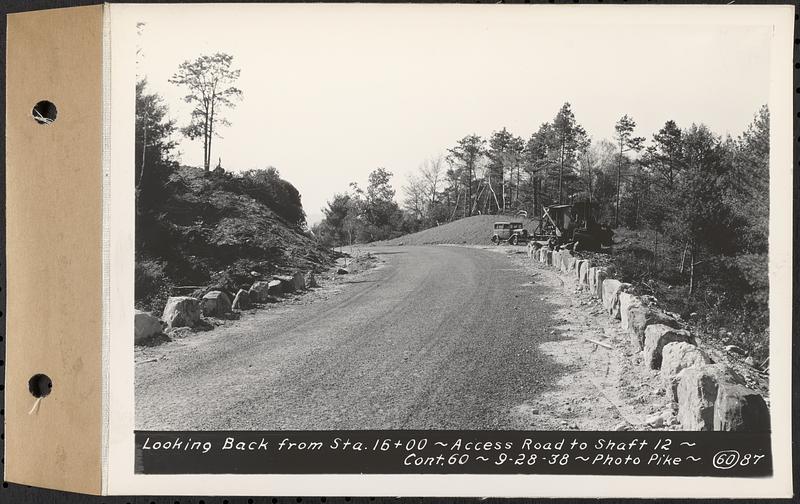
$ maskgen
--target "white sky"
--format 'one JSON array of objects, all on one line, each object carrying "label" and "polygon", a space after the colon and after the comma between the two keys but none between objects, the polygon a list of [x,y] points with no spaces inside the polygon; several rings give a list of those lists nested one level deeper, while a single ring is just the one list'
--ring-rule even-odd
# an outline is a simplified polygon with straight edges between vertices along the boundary
[{"label": "white sky", "polygon": [[[180,126],[188,122],[189,107],[181,100],[185,92],[167,81],[182,61],[218,51],[233,54],[244,99],[235,110],[226,113],[233,126],[223,129],[212,153],[214,166],[221,155],[224,169],[234,171],[275,166],[300,192],[310,225],[322,218],[321,209],[335,192],[344,192],[351,180],[365,185],[368,172],[382,165],[394,173],[393,183],[398,192],[406,179],[425,159],[442,154],[466,134],[488,135],[503,126],[527,139],[543,122],[551,120],[563,102],[570,101],[577,119],[594,139],[612,138],[614,123],[625,113],[638,122],[637,133],[648,138],[671,118],[682,127],[702,121],[717,133],[738,135],[769,96],[769,27],[710,23],[690,13],[653,16],[654,10],[631,10],[638,15],[605,23],[586,7],[557,18],[546,6],[409,6],[319,5],[140,6],[131,22],[144,21],[142,72],[147,76],[151,90],[163,95]],[[183,164],[201,165],[202,142],[179,138]]]}]

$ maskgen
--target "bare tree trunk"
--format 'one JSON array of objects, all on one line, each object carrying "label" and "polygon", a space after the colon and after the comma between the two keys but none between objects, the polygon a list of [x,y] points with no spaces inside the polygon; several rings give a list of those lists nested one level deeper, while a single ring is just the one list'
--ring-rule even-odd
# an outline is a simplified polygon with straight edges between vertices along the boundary
[{"label": "bare tree trunk", "polygon": [[654,269],[657,270],[658,268],[658,233],[657,231],[655,236],[654,251]]},{"label": "bare tree trunk", "polygon": [[204,142],[204,158],[203,162],[205,171],[209,171],[208,156],[208,117],[207,115],[204,124],[203,138]]},{"label": "bare tree trunk", "polygon": [[453,211],[451,215],[450,221],[453,221],[455,215],[458,209],[458,206],[460,198],[460,191],[457,191],[457,197],[455,203],[453,207]]},{"label": "bare tree trunk", "polygon": [[561,150],[560,155],[560,163],[558,183],[559,196],[558,197],[558,203],[561,204],[562,202],[562,182],[564,162],[564,147],[562,142]]},{"label": "bare tree trunk", "polygon": [[692,297],[694,286],[694,269],[695,265],[694,256],[694,250],[692,249],[690,253],[690,279],[688,297]]},{"label": "bare tree trunk", "polygon": [[146,111],[144,115],[143,128],[142,157],[140,171],[139,180],[136,186],[137,191],[140,189],[144,175],[145,165],[146,144],[147,140],[147,122],[148,116]]},{"label": "bare tree trunk", "polygon": [[206,164],[207,170],[210,170],[211,157],[212,147],[213,131],[214,123],[214,116],[215,94],[212,98],[209,125],[209,132],[207,160]]},{"label": "bare tree trunk", "polygon": [[684,248],[682,255],[681,263],[680,268],[680,274],[683,274],[684,272],[685,261],[687,250],[688,252],[688,241],[687,241]]},{"label": "bare tree trunk", "polygon": [[488,182],[488,186],[493,196],[498,209],[499,211],[499,204],[496,193],[492,187],[491,182],[491,177],[489,177]]},{"label": "bare tree trunk", "polygon": [[[502,207],[502,212],[505,212],[506,200],[506,191],[505,176],[504,163],[501,163],[500,169],[501,181]],[[500,214],[501,210],[499,203],[497,203],[497,197],[495,194],[495,199],[497,206],[497,210]],[[494,191],[491,192],[494,194]]]},{"label": "bare tree trunk", "polygon": [[620,200],[621,178],[621,170],[623,151],[623,145],[620,141],[620,152],[618,160],[617,186],[616,196],[615,217],[615,222],[614,224],[615,228],[619,226],[619,212]]}]

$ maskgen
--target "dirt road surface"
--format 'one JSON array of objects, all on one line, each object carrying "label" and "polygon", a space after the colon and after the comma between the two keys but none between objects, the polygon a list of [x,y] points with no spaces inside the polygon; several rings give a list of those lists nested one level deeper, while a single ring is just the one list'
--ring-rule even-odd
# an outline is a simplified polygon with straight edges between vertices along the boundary
[{"label": "dirt road surface", "polygon": [[[369,248],[382,261],[378,268],[339,280],[291,301],[243,314],[240,320],[226,322],[212,331],[195,333],[154,348],[136,349],[136,428],[151,430],[434,429],[610,430],[620,423],[640,424],[642,415],[658,410],[659,390],[631,388],[630,355],[624,355],[624,338],[611,325],[599,326],[597,321],[606,319],[585,295],[576,294],[557,274],[527,260],[521,247],[476,248],[449,246]],[[585,341],[586,337],[604,341],[612,350]]]}]

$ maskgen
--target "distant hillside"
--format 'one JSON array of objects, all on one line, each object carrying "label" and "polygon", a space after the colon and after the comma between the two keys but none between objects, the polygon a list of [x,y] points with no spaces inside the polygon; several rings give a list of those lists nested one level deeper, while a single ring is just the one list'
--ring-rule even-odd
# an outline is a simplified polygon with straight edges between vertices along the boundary
[{"label": "distant hillside", "polygon": [[151,206],[141,205],[137,215],[136,307],[158,311],[176,286],[217,286],[231,292],[250,285],[255,277],[302,270],[319,270],[333,261],[333,251],[322,246],[302,229],[303,215],[295,189],[275,172],[266,171],[248,172],[240,175],[217,170],[208,173],[199,168],[181,166],[164,173],[163,182],[158,186],[159,198],[150,198]]},{"label": "distant hillside", "polygon": [[382,242],[379,244],[394,245],[402,244],[408,245],[447,244],[467,244],[471,245],[490,244],[493,231],[493,224],[497,221],[521,221],[526,229],[532,233],[538,221],[526,218],[498,215],[479,215],[460,219],[415,233]]}]

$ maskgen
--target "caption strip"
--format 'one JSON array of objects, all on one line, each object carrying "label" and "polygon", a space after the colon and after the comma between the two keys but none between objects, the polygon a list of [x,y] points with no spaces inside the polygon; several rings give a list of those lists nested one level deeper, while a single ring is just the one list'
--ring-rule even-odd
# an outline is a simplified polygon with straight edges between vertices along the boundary
[{"label": "caption strip", "polygon": [[644,475],[742,477],[763,477],[773,474],[769,433],[689,432],[548,432],[516,431],[300,431],[162,432],[136,431],[135,471],[141,474],[349,474],[358,473],[397,474],[545,474]]}]

